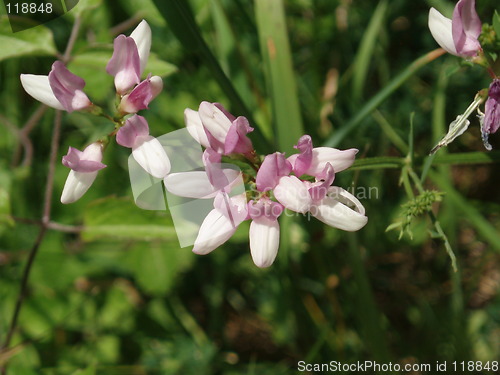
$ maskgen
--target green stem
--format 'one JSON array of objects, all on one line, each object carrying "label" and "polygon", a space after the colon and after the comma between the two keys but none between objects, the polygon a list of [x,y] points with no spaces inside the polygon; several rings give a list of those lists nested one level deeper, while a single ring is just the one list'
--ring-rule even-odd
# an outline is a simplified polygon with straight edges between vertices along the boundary
[{"label": "green stem", "polygon": [[445,53],[443,49],[439,48],[424,55],[413,62],[407,68],[394,78],[376,95],[371,99],[368,102],[350,121],[339,129],[325,142],[324,146],[333,147],[338,146],[343,139],[352,131],[369,115],[395,91],[421,68]]}]

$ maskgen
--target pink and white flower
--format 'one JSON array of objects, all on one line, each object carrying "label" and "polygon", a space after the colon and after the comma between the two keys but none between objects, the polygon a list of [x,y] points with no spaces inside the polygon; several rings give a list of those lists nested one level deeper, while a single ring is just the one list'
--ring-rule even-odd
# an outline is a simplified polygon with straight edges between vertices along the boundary
[{"label": "pink and white flower", "polygon": [[271,201],[268,197],[264,196],[257,201],[253,201],[249,202],[248,207],[249,215],[252,220],[249,232],[249,241],[251,254],[254,264],[260,268],[265,268],[271,266],[277,255],[279,247],[280,235],[280,228],[278,218],[285,208],[279,203]]},{"label": "pink and white flower", "polygon": [[116,136],[117,143],[125,147],[131,148],[133,157],[146,172],[157,178],[164,178],[170,172],[171,166],[170,161],[161,143],[155,138],[149,134],[149,127],[145,118],[138,115],[134,115],[127,120],[124,126],[119,129]]},{"label": "pink and white flower", "polygon": [[328,188],[326,196],[322,199],[314,202],[310,208],[311,215],[326,224],[332,227],[347,231],[355,231],[359,230],[366,225],[368,219],[365,214],[365,210],[362,204],[356,197],[340,187],[332,186]]},{"label": "pink and white flower", "polygon": [[59,110],[65,110],[69,112],[90,108],[92,104],[87,96],[83,91],[85,85],[85,81],[68,70],[62,62],[58,61],[53,63],[51,71],[48,76],[27,74],[21,74],[21,83],[26,92],[34,98],[46,105]]},{"label": "pink and white flower", "polygon": [[308,135],[303,135],[294,147],[300,151],[300,153],[292,155],[287,160],[292,164],[294,174],[299,177],[304,174],[312,176],[316,176],[323,172],[327,163],[331,165],[336,173],[340,172],[350,167],[353,163],[358,150],[353,148],[345,150],[340,150],[329,147],[319,147],[313,148],[311,137]]},{"label": "pink and white flower", "polygon": [[107,65],[106,70],[109,74],[115,77],[114,81],[117,92],[122,98],[118,108],[120,113],[125,114],[131,114],[147,108],[149,104],[161,91],[163,87],[163,83],[161,77],[157,76],[148,76],[145,80],[141,82],[141,77],[144,71],[150,53],[151,41],[151,30],[147,22],[143,20],[132,33],[130,37],[123,35],[119,35],[114,41],[114,49],[112,57]]},{"label": "pink and white flower", "polygon": [[95,142],[86,147],[84,151],[80,151],[72,147],[69,147],[68,154],[63,157],[62,164],[72,169],[71,170],[65,183],[61,197],[61,202],[64,204],[72,203],[81,198],[90,187],[97,176],[98,171],[106,167],[107,166],[101,163],[103,155],[103,145],[99,142]]},{"label": "pink and white flower", "polygon": [[283,153],[276,152],[276,153],[268,155],[265,157],[257,173],[256,178],[256,184],[257,190],[263,192],[274,189],[278,184],[281,177],[287,176],[291,173],[292,169],[292,165],[285,157]]},{"label": "pink and white flower", "polygon": [[461,57],[466,58],[475,57],[482,48],[478,40],[482,27],[481,22],[475,8],[475,0],[460,0],[455,6],[452,19],[447,18],[434,8],[430,8],[428,24],[431,33],[438,44],[449,53]]},{"label": "pink and white flower", "polygon": [[489,88],[488,93],[488,98],[485,104],[485,112],[484,116],[485,117],[481,116],[481,130],[483,142],[486,148],[491,151],[492,147],[488,142],[488,138],[489,134],[495,133],[500,127],[500,79],[494,79]]},{"label": "pink and white flower", "polygon": [[247,219],[248,215],[247,203],[245,194],[229,197],[227,193],[218,192],[214,201],[214,207],[205,218],[199,230],[198,235],[194,243],[193,252],[200,255],[204,255],[209,253],[227,241],[235,232],[240,223]]},{"label": "pink and white flower", "polygon": [[130,93],[123,96],[118,108],[119,112],[125,114],[132,114],[144,109],[147,109],[150,102],[160,94],[163,88],[163,80],[158,76],[152,76],[154,77],[149,77],[136,86]]},{"label": "pink and white flower", "polygon": [[231,114],[219,103],[210,103],[205,101],[200,104],[198,112],[187,108],[185,114],[186,127],[193,138],[203,146],[214,150],[222,155],[227,155],[235,153],[246,155],[250,155],[253,151],[253,146],[251,141],[246,135],[254,130],[253,129],[246,118],[242,116],[236,117]]}]

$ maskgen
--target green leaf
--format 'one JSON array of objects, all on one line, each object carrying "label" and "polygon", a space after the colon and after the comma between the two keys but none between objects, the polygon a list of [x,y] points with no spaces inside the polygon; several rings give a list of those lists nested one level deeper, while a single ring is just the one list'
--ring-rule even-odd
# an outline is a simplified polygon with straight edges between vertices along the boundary
[{"label": "green leaf", "polygon": [[129,265],[130,269],[139,285],[145,292],[156,295],[163,295],[169,292],[173,286],[176,279],[182,271],[186,269],[193,263],[195,256],[189,249],[185,248],[181,249],[173,246],[167,246],[159,242],[136,245],[128,255]]},{"label": "green leaf", "polygon": [[88,206],[84,214],[84,228],[82,232],[82,238],[86,241],[91,241],[102,238],[149,240],[156,239],[172,241],[177,241],[177,236],[170,217],[166,212],[150,211],[143,210],[138,207],[128,199],[112,198],[108,197],[94,202]]},{"label": "green leaf", "polygon": [[144,71],[146,75],[147,74],[152,73],[150,74],[159,76],[163,78],[170,75],[174,73],[178,70],[176,66],[172,64],[160,59],[155,53],[151,53]]},{"label": "green leaf", "polygon": [[492,23],[493,23],[493,27],[495,31],[497,38],[497,40],[500,40],[500,14],[495,10]]},{"label": "green leaf", "polygon": [[283,2],[282,0],[269,1],[265,0],[256,0],[255,9],[261,50],[266,67],[267,82],[273,107],[274,125],[277,145],[281,151],[290,153],[300,137],[304,134],[295,78],[286,25]]},{"label": "green leaf", "polygon": [[0,49],[0,61],[9,58],[23,56],[33,56],[56,55],[57,51],[54,42],[52,31],[46,27],[42,25],[37,26],[14,34],[11,29],[8,18],[7,16],[0,16],[0,44],[3,48]]}]

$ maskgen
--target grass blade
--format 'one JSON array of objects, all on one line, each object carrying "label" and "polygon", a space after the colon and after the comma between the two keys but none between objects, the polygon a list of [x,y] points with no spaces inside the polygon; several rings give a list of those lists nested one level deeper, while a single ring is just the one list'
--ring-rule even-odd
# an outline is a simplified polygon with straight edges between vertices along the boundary
[{"label": "grass blade", "polygon": [[287,32],[283,1],[279,0],[270,1],[266,0],[255,0],[255,10],[261,49],[266,68],[266,78],[273,109],[276,144],[280,151],[290,152],[292,147],[303,133],[303,127],[292,60]]},{"label": "grass blade", "polygon": [[353,95],[355,100],[361,99],[365,81],[372,60],[377,38],[383,26],[387,9],[387,0],[381,0],[374,12],[369,24],[363,36],[362,41],[354,62],[353,85]]},{"label": "grass blade", "polygon": [[324,145],[330,147],[337,147],[343,139],[352,131],[361,124],[361,122],[392,94],[407,80],[421,68],[446,52],[443,49],[439,48],[424,55],[416,60],[389,82],[389,84],[376,95],[370,99],[350,121],[344,126],[338,130],[332,136],[328,138]]}]

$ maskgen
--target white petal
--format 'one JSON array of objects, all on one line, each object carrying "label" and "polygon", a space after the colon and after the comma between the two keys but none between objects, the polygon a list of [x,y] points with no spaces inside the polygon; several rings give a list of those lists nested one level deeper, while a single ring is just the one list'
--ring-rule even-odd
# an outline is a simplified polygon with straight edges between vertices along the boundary
[{"label": "white petal", "polygon": [[356,231],[362,228],[367,223],[368,219],[365,215],[365,209],[357,198],[342,188],[336,187],[330,187],[327,196],[317,204],[313,205],[310,210],[311,214],[319,220],[330,226],[347,231]]},{"label": "white petal", "polygon": [[64,188],[61,197],[61,203],[66,204],[72,203],[76,201],[81,198],[90,187],[94,181],[96,177],[98,172],[92,172],[88,173],[78,172],[71,170],[66,180]]},{"label": "white petal", "polygon": [[152,76],[150,80],[151,86],[151,91],[153,96],[152,99],[156,98],[161,92],[163,88],[163,81],[160,76]]},{"label": "white petal", "polygon": [[134,30],[130,35],[134,40],[138,48],[138,52],[140,60],[140,75],[143,73],[149,57],[151,44],[151,30],[149,25],[144,19]]},{"label": "white petal", "polygon": [[95,142],[89,145],[83,150],[81,158],[84,160],[88,160],[92,161],[101,162],[103,157],[103,147],[102,143],[98,142]]},{"label": "white petal", "polygon": [[34,98],[44,104],[56,109],[60,110],[64,110],[64,108],[57,98],[55,96],[49,83],[48,76],[43,75],[21,74],[21,77],[20,77],[22,85],[26,92]]},{"label": "white petal", "polygon": [[[165,177],[164,182],[166,188],[169,192],[178,196],[190,198],[213,198],[217,194],[218,190],[211,184],[205,171],[192,171],[186,172],[172,173]],[[230,182],[229,186],[236,184],[241,172],[231,169],[224,169],[223,172]]]},{"label": "white petal", "polygon": [[205,102],[201,102],[199,109],[199,115],[201,119],[203,126],[220,142],[224,143],[227,134],[232,123],[221,110],[211,103]]},{"label": "white petal", "polygon": [[358,150],[354,149],[341,150],[328,147],[318,147],[312,149],[312,160],[310,168],[305,172],[310,175],[315,176],[323,171],[327,163],[331,164],[335,173],[342,171],[350,167],[353,163]]},{"label": "white petal", "polygon": [[260,220],[253,220],[250,225],[250,230],[249,232],[251,256],[255,265],[261,268],[269,267],[274,261],[277,255],[279,246],[280,232],[279,224],[277,220],[262,219]]},{"label": "white petal", "polygon": [[147,136],[143,142],[140,142],[132,148],[132,154],[134,158],[146,172],[157,178],[163,178],[170,172],[171,166],[170,161],[160,142],[155,138],[151,136]]},{"label": "white petal", "polygon": [[273,192],[277,200],[287,208],[296,212],[303,213],[307,212],[312,202],[311,196],[310,196],[307,185],[305,184],[295,176],[285,176],[280,178],[278,185],[275,188]]},{"label": "white petal", "polygon": [[434,8],[431,8],[429,12],[428,26],[430,30],[432,35],[438,44],[449,53],[458,56],[458,54],[453,40],[452,31],[452,23],[451,19],[445,17],[438,11]]},{"label": "white petal", "polygon": [[187,107],[184,112],[184,118],[187,130],[192,137],[200,144],[206,148],[210,147],[210,144],[199,115],[198,112],[193,110]]},{"label": "white petal", "polygon": [[237,228],[233,225],[229,219],[216,209],[213,209],[205,218],[201,226],[192,251],[197,254],[204,255],[209,253],[224,243],[233,235]]}]

